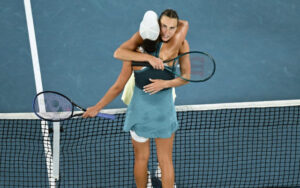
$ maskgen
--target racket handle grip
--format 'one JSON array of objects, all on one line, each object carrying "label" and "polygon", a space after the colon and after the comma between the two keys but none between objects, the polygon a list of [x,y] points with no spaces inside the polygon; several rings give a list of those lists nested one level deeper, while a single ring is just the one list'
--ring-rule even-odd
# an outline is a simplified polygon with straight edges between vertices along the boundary
[{"label": "racket handle grip", "polygon": [[98,112],[97,117],[101,117],[114,120],[115,118],[115,116],[110,114],[100,113],[99,114]]}]

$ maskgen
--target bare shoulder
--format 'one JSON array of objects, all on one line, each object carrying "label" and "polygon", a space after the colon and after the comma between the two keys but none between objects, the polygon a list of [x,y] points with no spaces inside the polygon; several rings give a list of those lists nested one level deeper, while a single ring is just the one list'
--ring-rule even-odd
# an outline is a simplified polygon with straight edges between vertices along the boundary
[{"label": "bare shoulder", "polygon": [[190,49],[188,41],[185,39],[181,44],[180,49],[179,47],[179,52],[180,54],[183,53],[190,51]]}]

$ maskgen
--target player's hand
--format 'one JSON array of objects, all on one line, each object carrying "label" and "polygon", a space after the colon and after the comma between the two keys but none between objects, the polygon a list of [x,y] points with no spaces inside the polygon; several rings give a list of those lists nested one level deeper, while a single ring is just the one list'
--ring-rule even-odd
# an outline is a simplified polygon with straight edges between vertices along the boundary
[{"label": "player's hand", "polygon": [[87,108],[86,112],[81,116],[84,118],[86,118],[98,116],[96,115],[98,114],[100,110],[95,106],[93,106],[88,108]]},{"label": "player's hand", "polygon": [[150,56],[148,60],[148,61],[154,69],[163,70],[164,70],[164,67],[163,60],[162,60],[159,58],[152,56]]},{"label": "player's hand", "polygon": [[166,82],[165,80],[157,79],[150,79],[152,78],[149,79],[152,83],[149,84],[144,86],[144,92],[149,93],[151,95],[156,93],[166,88]]}]

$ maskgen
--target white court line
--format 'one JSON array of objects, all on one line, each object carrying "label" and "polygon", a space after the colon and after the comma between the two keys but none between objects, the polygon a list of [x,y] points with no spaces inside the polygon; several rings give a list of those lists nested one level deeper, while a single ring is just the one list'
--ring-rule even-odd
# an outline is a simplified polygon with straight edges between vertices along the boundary
[{"label": "white court line", "polygon": [[[26,17],[28,32],[30,45],[32,61],[33,65],[34,75],[36,88],[36,92],[38,93],[42,91],[43,91],[43,89],[41,75],[37,47],[33,20],[32,13],[31,4],[30,0],[24,0],[24,5]],[[43,138],[45,156],[46,158],[46,163],[49,180],[49,184],[51,188],[55,188],[55,180],[53,176],[52,177],[53,171],[52,173],[53,167],[53,163],[51,147],[50,148],[47,146],[51,146],[47,122],[43,121],[41,121],[41,126]],[[39,101],[39,107],[40,111],[44,112],[46,111],[43,99],[42,101]]]}]

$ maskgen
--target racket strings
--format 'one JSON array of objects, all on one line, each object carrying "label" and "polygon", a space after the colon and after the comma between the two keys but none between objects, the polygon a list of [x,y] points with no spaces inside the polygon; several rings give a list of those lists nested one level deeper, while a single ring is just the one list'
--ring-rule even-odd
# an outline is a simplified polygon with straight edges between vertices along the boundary
[{"label": "racket strings", "polygon": [[[34,103],[35,112],[42,118],[44,119],[57,120],[66,119],[72,116],[73,112],[73,106],[71,102],[67,99],[62,96],[58,95],[54,93],[44,93],[37,96]],[[43,109],[45,110],[40,110]]]},{"label": "racket strings", "polygon": [[205,81],[211,78],[213,75],[215,71],[215,63],[213,59],[209,56],[205,54],[201,53],[191,53],[190,55],[189,53],[190,67],[191,71],[189,75],[189,79],[192,81]]}]

